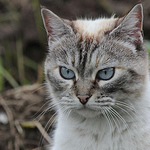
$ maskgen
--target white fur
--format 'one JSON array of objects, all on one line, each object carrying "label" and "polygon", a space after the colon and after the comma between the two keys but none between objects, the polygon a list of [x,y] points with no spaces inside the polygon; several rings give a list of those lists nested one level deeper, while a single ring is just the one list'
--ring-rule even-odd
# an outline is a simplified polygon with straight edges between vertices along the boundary
[{"label": "white fur", "polygon": [[[51,150],[149,150],[150,148],[150,113],[150,97],[149,93],[150,89],[150,85],[148,82],[147,90],[146,88],[145,92],[141,98],[134,100],[135,101],[134,106],[137,111],[135,115],[134,120],[128,119],[130,118],[125,118],[127,123],[128,123],[128,130],[126,125],[124,124],[121,125],[118,131],[113,125],[111,129],[110,128],[107,119],[101,116],[92,118],[86,118],[82,117],[78,114],[72,113],[69,115],[64,114],[61,110],[61,108],[59,111],[57,128],[55,134],[54,146]],[[113,133],[114,130],[114,135]]]},{"label": "white fur", "polygon": [[81,33],[85,36],[96,36],[96,33],[99,37],[101,32],[102,32],[102,33],[106,31],[107,31],[115,26],[115,22],[117,19],[118,18],[113,18],[113,17],[111,18],[100,18],[93,20],[85,20],[87,19],[81,20],[76,20],[75,24],[75,28],[77,28],[79,33]]}]

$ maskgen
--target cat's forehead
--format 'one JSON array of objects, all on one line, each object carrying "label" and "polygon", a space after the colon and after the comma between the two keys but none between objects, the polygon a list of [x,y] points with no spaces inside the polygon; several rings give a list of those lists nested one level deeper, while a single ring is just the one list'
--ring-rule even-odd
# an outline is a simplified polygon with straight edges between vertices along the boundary
[{"label": "cat's forehead", "polygon": [[99,39],[102,32],[103,33],[109,31],[110,31],[115,28],[116,24],[117,24],[118,18],[113,18],[113,17],[108,19],[104,18],[103,19],[101,18],[94,20],[89,20],[85,19],[83,20],[79,20],[73,21],[73,26],[77,32],[81,34],[87,38],[89,38],[97,36]]},{"label": "cat's forehead", "polygon": [[71,36],[68,38],[63,39],[63,41],[56,43],[58,44],[55,43],[52,51],[50,54],[50,58],[55,60],[58,65],[67,65],[72,66],[76,68],[82,72],[83,70],[85,71],[87,67],[89,71],[89,67],[94,68],[100,67],[101,66],[106,67],[118,62],[120,59],[120,63],[126,56],[126,59],[132,57],[133,53],[132,52],[124,43],[116,41],[113,39],[104,34],[99,39],[92,37],[92,33],[90,37],[85,37],[81,34],[76,35],[78,36]]}]

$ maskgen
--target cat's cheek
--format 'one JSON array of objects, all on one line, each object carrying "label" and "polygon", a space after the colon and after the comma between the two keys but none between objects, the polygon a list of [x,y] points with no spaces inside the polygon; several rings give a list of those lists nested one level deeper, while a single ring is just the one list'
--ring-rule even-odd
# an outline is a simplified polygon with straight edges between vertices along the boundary
[{"label": "cat's cheek", "polygon": [[73,83],[73,80],[68,80],[64,81],[63,88],[64,86],[64,89],[68,90],[66,89],[71,89],[73,85],[74,81]]}]

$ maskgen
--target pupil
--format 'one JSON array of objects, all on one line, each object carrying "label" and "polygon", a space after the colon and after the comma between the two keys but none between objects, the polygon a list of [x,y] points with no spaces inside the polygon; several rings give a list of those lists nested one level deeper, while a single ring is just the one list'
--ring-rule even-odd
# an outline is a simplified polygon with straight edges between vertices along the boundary
[{"label": "pupil", "polygon": [[107,73],[106,69],[104,72],[105,76]]},{"label": "pupil", "polygon": [[67,74],[69,74],[69,70],[67,70]]}]

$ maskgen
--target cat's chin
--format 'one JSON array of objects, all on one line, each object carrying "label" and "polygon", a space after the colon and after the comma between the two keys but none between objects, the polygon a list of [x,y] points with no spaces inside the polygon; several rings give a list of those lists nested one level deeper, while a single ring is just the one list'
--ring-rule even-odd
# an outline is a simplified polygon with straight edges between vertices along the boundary
[{"label": "cat's chin", "polygon": [[80,109],[76,110],[76,113],[80,115],[82,117],[88,118],[92,118],[100,116],[102,114],[100,110],[98,111],[99,110],[94,110],[87,108],[82,108],[84,109]]}]

